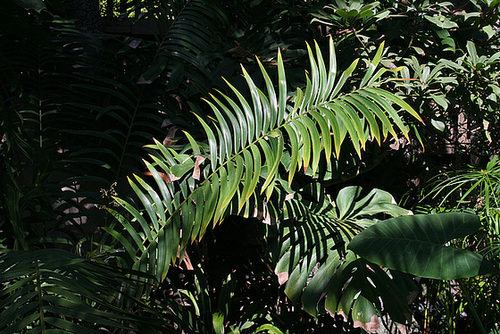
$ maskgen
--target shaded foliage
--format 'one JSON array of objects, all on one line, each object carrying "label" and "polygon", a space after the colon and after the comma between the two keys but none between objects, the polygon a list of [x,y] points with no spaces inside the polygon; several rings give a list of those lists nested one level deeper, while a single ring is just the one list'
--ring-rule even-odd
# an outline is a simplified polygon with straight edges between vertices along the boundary
[{"label": "shaded foliage", "polygon": [[[495,160],[485,165],[497,151],[498,47],[498,2],[365,1],[175,1],[105,2],[108,20],[117,9],[123,15],[96,25],[104,31],[85,31],[85,22],[68,19],[74,14],[59,1],[4,1],[0,13],[0,120],[1,138],[0,229],[1,265],[7,274],[2,276],[2,332],[51,330],[98,331],[104,328],[117,331],[172,331],[252,332],[321,331],[330,326],[341,332],[355,331],[352,327],[374,328],[373,317],[389,313],[393,320],[409,326],[413,310],[421,330],[458,330],[451,319],[461,310],[467,313],[463,328],[486,330],[496,326],[491,320],[482,327],[480,318],[497,299],[496,276],[439,283],[421,280],[428,292],[409,306],[406,299],[416,289],[410,276],[369,262],[345,248],[363,228],[388,218],[410,213],[397,205],[387,189],[399,199],[409,188],[406,204],[418,203],[421,186],[432,176],[470,163],[487,171],[467,172],[442,182],[426,201],[439,213],[455,206],[453,194],[438,197],[449,189],[459,192],[459,207],[476,210],[484,224],[483,233],[454,241],[453,246],[482,252],[486,258],[498,264],[496,189]],[[244,224],[267,222],[244,236],[248,249],[260,249],[246,268],[237,265],[238,257],[226,258],[227,273],[218,275],[208,254],[221,244],[237,241],[212,234],[234,219]],[[250,306],[246,301],[247,284],[259,286],[270,298],[254,297]],[[435,303],[448,316],[422,315],[417,306]],[[69,302],[84,310],[79,314],[60,309]],[[350,325],[337,321],[335,313],[351,316]],[[128,31],[116,29],[115,23],[134,22]],[[302,308],[321,321],[317,324],[298,308]],[[26,300],[26,312],[12,312]],[[55,279],[63,292],[60,297],[53,289]],[[242,275],[257,262],[262,264]],[[95,298],[89,290],[102,292]],[[391,221],[404,224],[405,218]]]}]

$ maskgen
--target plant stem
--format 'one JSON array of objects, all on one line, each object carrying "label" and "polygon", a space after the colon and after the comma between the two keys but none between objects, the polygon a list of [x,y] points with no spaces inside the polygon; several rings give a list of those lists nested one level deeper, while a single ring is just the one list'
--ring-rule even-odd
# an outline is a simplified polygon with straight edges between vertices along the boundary
[{"label": "plant stem", "polygon": [[487,333],[483,325],[475,307],[469,294],[465,286],[462,282],[462,280],[458,280],[461,290],[467,301],[469,305],[474,318],[478,326],[481,333],[482,334],[487,334]]}]

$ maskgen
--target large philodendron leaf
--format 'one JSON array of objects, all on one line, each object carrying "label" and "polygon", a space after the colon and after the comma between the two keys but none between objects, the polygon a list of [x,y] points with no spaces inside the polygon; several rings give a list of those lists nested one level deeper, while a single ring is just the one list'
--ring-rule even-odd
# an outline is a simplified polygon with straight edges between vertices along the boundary
[{"label": "large philodendron leaf", "polygon": [[322,155],[327,162],[333,156],[339,158],[342,145],[349,141],[359,156],[369,140],[380,143],[389,135],[396,137],[398,132],[408,136],[408,130],[403,121],[402,111],[421,119],[408,104],[395,95],[381,88],[381,76],[387,69],[377,69],[383,49],[382,45],[365,73],[360,87],[346,92],[344,86],[359,63],[357,59],[343,72],[338,72],[333,41],[329,40],[330,56],[326,63],[317,43],[314,50],[308,47],[311,70],[304,90],[298,88],[292,98],[287,86],[284,63],[280,53],[277,58],[278,78],[276,86],[262,64],[258,60],[265,85],[265,90],[259,89],[243,67],[243,72],[251,97],[247,100],[233,85],[227,83],[234,98],[219,92],[206,101],[214,112],[213,123],[197,117],[207,137],[207,142],[198,142],[185,131],[187,145],[182,149],[164,146],[159,142],[149,146],[151,162],[145,162],[149,179],[134,175],[129,181],[143,209],[118,198],[116,200],[132,220],[125,218],[123,214],[109,207],[120,223],[119,228],[107,226],[106,231],[122,245],[134,263],[133,268],[151,273],[160,281],[164,279],[170,263],[178,258],[187,244],[202,237],[208,228],[219,223],[230,213],[248,217],[257,212],[258,217],[276,218],[286,196],[286,180],[291,184],[297,171],[311,169],[314,173],[318,168]]},{"label": "large philodendron leaf", "polygon": [[305,310],[315,316],[325,310],[332,314],[343,314],[351,317],[358,327],[366,327],[378,323],[377,318],[383,309],[396,321],[402,323],[407,322],[411,314],[405,297],[413,290],[411,278],[386,271],[361,259],[357,259],[353,252],[346,251],[346,245],[361,230],[377,222],[377,217],[406,215],[411,212],[395,205],[392,195],[377,188],[365,193],[360,187],[352,186],[341,189],[334,201],[317,183],[308,186],[294,194],[294,198],[285,201],[284,220],[269,228],[270,232],[268,239],[277,262],[275,269],[280,284],[285,284],[285,292],[292,301],[302,305]]},{"label": "large philodendron leaf", "polygon": [[380,222],[357,235],[349,244],[348,248],[369,261],[388,268],[422,277],[449,280],[493,273],[496,269],[480,255],[467,250],[450,247],[446,247],[445,243],[454,239],[464,237],[477,231],[481,227],[478,216],[472,214],[458,213],[445,213],[437,215],[418,215],[393,218]]}]

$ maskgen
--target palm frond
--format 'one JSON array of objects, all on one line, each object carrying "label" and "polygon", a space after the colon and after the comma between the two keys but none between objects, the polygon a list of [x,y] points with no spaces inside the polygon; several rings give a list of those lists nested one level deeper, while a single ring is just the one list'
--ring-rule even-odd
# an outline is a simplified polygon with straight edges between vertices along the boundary
[{"label": "palm frond", "polygon": [[124,294],[124,284],[134,286],[134,281],[126,277],[124,270],[95,263],[60,249],[46,249],[33,251],[11,251],[0,256],[0,283],[2,287],[0,294],[0,310],[2,314],[0,321],[0,334],[18,333],[28,329],[34,332],[75,333],[100,333],[102,328],[129,330],[139,325],[143,332],[151,332],[154,328],[154,322],[150,322],[150,327],[145,320],[121,309],[117,303],[117,298],[131,299]]},{"label": "palm frond", "polygon": [[[168,82],[167,86],[169,90],[182,87],[182,90],[189,90],[193,87],[210,87],[210,84],[206,84],[210,79],[210,72],[216,69],[216,65],[222,54],[216,50],[223,42],[224,34],[228,24],[228,18],[218,2],[214,1],[186,0],[188,1],[160,1],[160,4],[148,9],[148,15],[156,17],[157,28],[159,32],[156,36],[155,46],[156,50],[147,69],[142,74],[144,80],[153,82],[159,78],[166,78]],[[195,85],[185,85],[186,78]]]},{"label": "palm frond", "polygon": [[57,224],[57,215],[64,215],[51,206],[61,194],[61,187],[56,184],[61,175],[53,176],[62,155],[58,153],[62,139],[61,129],[65,129],[67,125],[63,110],[64,103],[71,99],[68,85],[71,81],[68,72],[73,64],[73,59],[60,52],[61,38],[55,31],[65,24],[45,21],[55,18],[48,15],[42,19],[44,26],[39,22],[33,25],[43,32],[42,37],[25,40],[14,35],[6,34],[2,40],[0,55],[3,65],[0,71],[0,76],[3,80],[0,86],[0,98],[2,102],[0,113],[1,132],[5,139],[0,146],[3,173],[1,186],[7,209],[6,220],[10,223],[5,230],[26,231],[26,235],[15,233],[14,244],[21,243],[23,249],[28,249],[29,238],[40,237],[40,231],[52,230]]},{"label": "palm frond", "polygon": [[[268,240],[277,263],[275,269],[280,284],[284,284],[287,296],[294,302],[303,306],[304,310],[315,316],[326,310],[332,314],[343,313],[355,320],[367,323],[371,321],[373,315],[380,315],[380,309],[388,312],[394,320],[404,323],[410,314],[406,300],[399,298],[397,292],[401,292],[400,296],[408,295],[412,291],[397,287],[401,282],[408,281],[408,277],[395,273],[388,273],[376,266],[358,258],[346,248],[352,238],[360,231],[388,215],[392,217],[406,215],[410,212],[395,205],[393,197],[388,193],[379,189],[374,189],[364,195],[361,188],[353,186],[341,189],[334,201],[316,182],[309,186],[296,192],[293,198],[285,201],[284,220],[273,226],[268,227],[269,232]],[[407,282],[408,287],[412,286]]]},{"label": "palm frond", "polygon": [[152,42],[138,37],[126,38],[119,36],[98,36],[101,44],[96,50],[79,59],[76,75],[82,80],[72,86],[79,98],[67,104],[67,112],[78,120],[70,130],[71,133],[88,138],[88,145],[74,152],[69,159],[84,160],[101,170],[110,182],[106,187],[124,175],[136,172],[141,158],[140,149],[154,138],[166,137],[161,126],[163,121],[179,117],[176,113],[177,105],[186,101],[176,101],[170,95],[183,95],[185,89],[177,89],[187,81],[194,82],[198,76],[207,71],[211,60],[203,60],[204,55],[209,54],[213,47],[215,31],[220,30],[227,20],[217,6],[210,6],[205,1],[191,0],[185,1],[151,3],[145,2],[148,7],[147,15],[155,19],[159,32],[155,34],[156,40]]},{"label": "palm frond", "polygon": [[[278,79],[277,90],[261,63],[260,67],[266,86],[265,92],[257,87],[243,67],[243,71],[251,96],[251,101],[246,100],[238,90],[228,83],[236,98],[232,98],[222,93],[211,95],[211,100],[206,100],[216,116],[210,124],[198,116],[199,122],[207,134],[208,143],[198,143],[186,132],[189,143],[183,150],[177,151],[158,142],[147,147],[153,150],[150,162],[144,162],[154,181],[149,183],[135,174],[129,181],[146,211],[141,211],[122,199],[115,199],[131,217],[130,221],[113,209],[109,209],[121,222],[122,232],[107,228],[125,247],[135,263],[134,268],[144,270],[161,280],[165,277],[170,262],[175,261],[189,242],[201,237],[210,224],[217,224],[229,213],[253,215],[256,210],[265,217],[272,211],[280,210],[282,203],[272,203],[272,194],[282,185],[281,178],[291,183],[297,170],[317,169],[322,154],[328,161],[332,155],[338,157],[343,143],[349,138],[359,155],[368,140],[383,141],[388,134],[397,137],[396,128],[407,136],[408,130],[402,120],[399,108],[419,119],[414,110],[401,99],[380,87],[380,78],[385,69],[376,70],[382,51],[382,46],[366,72],[364,85],[348,92],[343,92],[343,87],[357,66],[358,60],[342,73],[338,73],[333,42],[330,40],[330,55],[327,68],[319,47],[315,46],[316,53],[308,47],[311,66],[305,90],[297,89],[294,98],[289,98],[283,61],[278,53]],[[286,152],[290,159],[284,159]]]}]

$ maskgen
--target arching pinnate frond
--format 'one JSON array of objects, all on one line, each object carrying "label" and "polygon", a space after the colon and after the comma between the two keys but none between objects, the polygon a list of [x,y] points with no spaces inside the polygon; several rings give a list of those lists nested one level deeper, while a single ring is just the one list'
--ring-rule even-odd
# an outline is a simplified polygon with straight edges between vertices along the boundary
[{"label": "arching pinnate frond", "polygon": [[180,252],[189,242],[202,236],[210,224],[218,224],[228,213],[250,216],[255,214],[275,218],[281,209],[288,185],[292,183],[296,172],[310,168],[315,172],[322,156],[328,161],[333,156],[338,158],[343,144],[349,140],[360,155],[368,140],[382,142],[389,134],[395,137],[399,131],[405,135],[409,132],[402,119],[401,110],[420,119],[414,110],[397,96],[380,87],[382,75],[387,69],[377,67],[382,54],[382,44],[367,71],[359,87],[346,92],[345,85],[358,66],[357,59],[344,71],[338,71],[333,41],[330,41],[330,57],[325,61],[317,44],[312,49],[308,47],[311,69],[307,76],[307,84],[304,90],[298,88],[290,99],[282,56],[278,54],[278,79],[276,87],[263,66],[259,63],[265,84],[264,91],[257,87],[243,67],[242,71],[252,98],[248,99],[228,82],[234,98],[219,92],[206,101],[215,113],[211,123],[197,117],[207,136],[207,143],[198,143],[187,133],[188,144],[181,152],[157,142],[148,148],[153,149],[150,162],[144,162],[152,179],[146,180],[136,175],[129,182],[146,210],[140,211],[125,201],[116,199],[133,217],[133,224],[111,209],[121,222],[125,234],[110,228],[106,229],[122,244],[135,263],[134,268],[144,270],[155,275],[160,280],[164,278],[170,262],[179,257]]},{"label": "arching pinnate frond", "polygon": [[293,198],[285,201],[284,220],[278,224],[269,227],[268,239],[276,262],[275,270],[280,284],[285,286],[285,292],[290,299],[314,316],[327,311],[332,314],[342,313],[361,324],[367,324],[381,314],[382,309],[391,315],[393,320],[403,323],[412,317],[405,299],[399,297],[408,295],[412,290],[412,281],[410,276],[399,273],[387,272],[381,268],[355,256],[347,247],[351,239],[362,230],[387,216],[395,217],[411,213],[396,205],[392,196],[388,193],[379,189],[374,189],[365,194],[360,187],[352,186],[341,189],[335,198],[328,196],[318,183],[314,183],[296,192]]},{"label": "arching pinnate frond", "polygon": [[0,284],[2,288],[0,295],[0,308],[2,312],[0,319],[0,333],[19,333],[29,331],[37,333],[101,333],[106,327],[129,332],[131,328],[136,328],[145,333],[152,333],[156,330],[167,333],[173,332],[152,317],[139,316],[118,306],[118,301],[140,303],[126,295],[123,288],[126,283],[132,288],[136,282],[132,279],[128,278],[126,274],[145,275],[97,263],[60,249],[41,249],[33,251],[11,251],[0,254]]},{"label": "arching pinnate frond", "polygon": [[[153,7],[149,7],[146,15],[155,18],[157,32],[155,44],[156,51],[152,56],[147,70],[142,73],[143,79],[147,82],[153,82],[159,78],[168,79],[167,89],[175,89],[182,85],[186,78],[191,82],[198,82],[197,89],[207,83],[212,71],[216,71],[218,59],[222,55],[216,50],[220,50],[223,43],[223,37],[227,29],[229,22],[228,18],[218,1],[196,0],[169,1],[160,0]],[[183,88],[192,91],[193,85]]]}]

